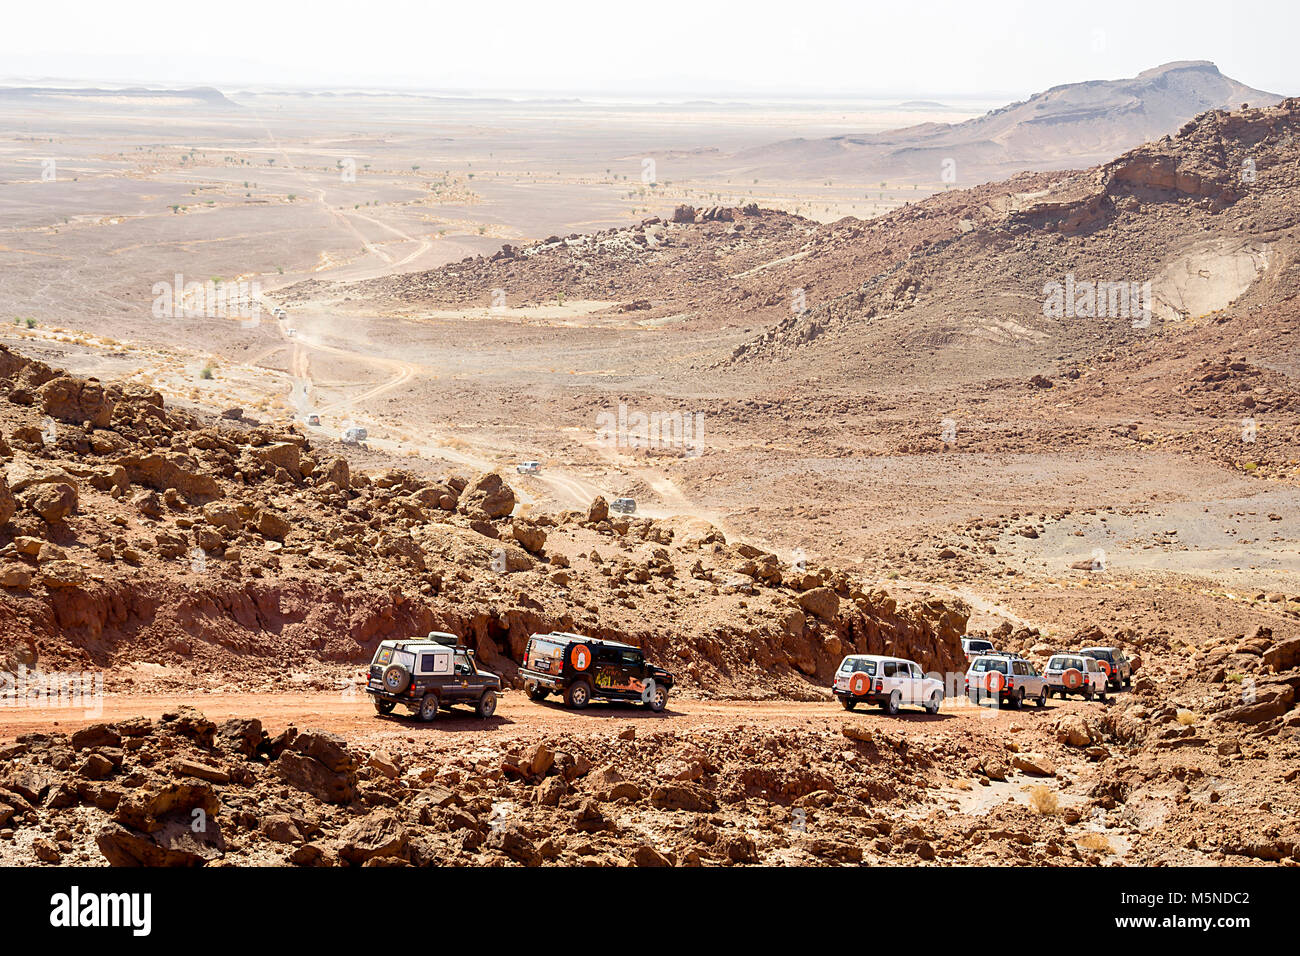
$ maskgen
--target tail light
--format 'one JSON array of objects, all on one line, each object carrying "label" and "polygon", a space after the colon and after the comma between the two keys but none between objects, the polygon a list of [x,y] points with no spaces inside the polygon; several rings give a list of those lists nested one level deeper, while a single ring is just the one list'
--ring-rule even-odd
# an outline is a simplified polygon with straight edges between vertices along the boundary
[{"label": "tail light", "polygon": [[883,691],[883,680],[877,679],[875,686],[875,692],[879,693]]}]

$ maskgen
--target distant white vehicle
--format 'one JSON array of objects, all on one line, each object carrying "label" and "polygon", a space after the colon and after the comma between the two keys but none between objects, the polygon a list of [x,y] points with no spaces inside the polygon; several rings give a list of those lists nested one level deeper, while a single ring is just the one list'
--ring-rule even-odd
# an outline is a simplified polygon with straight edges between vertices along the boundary
[{"label": "distant white vehicle", "polygon": [[282,320],[287,318],[287,312],[281,307],[277,306],[272,311],[273,316],[278,320]]},{"label": "distant white vehicle", "polygon": [[620,497],[611,502],[609,506],[609,510],[619,513],[626,514],[633,514],[636,510],[636,503],[635,499],[628,497]]},{"label": "distant white vehicle", "polygon": [[307,416],[307,424],[310,426],[321,426],[321,421],[320,416],[316,414],[311,414]]},{"label": "distant white vehicle", "polygon": [[368,436],[367,430],[361,427],[353,426],[344,431],[342,437],[342,441],[348,443],[358,443],[366,440]]},{"label": "distant white vehicle", "polygon": [[536,461],[527,461],[517,464],[516,469],[517,473],[522,474],[537,474],[540,470],[540,463]]},{"label": "distant white vehicle", "polygon": [[286,328],[286,334],[291,337],[296,335],[296,329],[292,328]]}]

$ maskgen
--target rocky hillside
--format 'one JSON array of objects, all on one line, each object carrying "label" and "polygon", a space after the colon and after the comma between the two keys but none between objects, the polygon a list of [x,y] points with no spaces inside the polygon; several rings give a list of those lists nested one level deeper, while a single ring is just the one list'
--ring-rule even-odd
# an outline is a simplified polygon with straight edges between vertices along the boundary
[{"label": "rocky hillside", "polygon": [[787,172],[796,165],[805,175],[815,177],[892,178],[912,175],[930,183],[939,180],[945,162],[952,163],[953,182],[964,184],[1002,177],[1024,169],[1045,170],[1094,164],[1147,141],[1160,139],[1204,111],[1275,105],[1282,97],[1249,87],[1224,75],[1208,61],[1181,61],[1156,67],[1129,78],[1090,81],[1059,86],[958,124],[926,124],[874,134],[848,134],[821,140],[791,140],[751,150],[734,157],[746,171],[761,177]]},{"label": "rocky hillside", "polygon": [[151,391],[75,378],[6,350],[0,352],[0,450],[6,471],[0,487],[0,651],[9,666],[109,669],[109,685],[192,686],[195,676],[221,686],[261,687],[290,667],[325,682],[371,656],[378,641],[446,628],[476,643],[482,660],[511,678],[530,632],[561,628],[634,642],[679,674],[685,690],[733,696],[818,695],[841,655],[855,649],[904,653],[939,671],[956,667],[967,611],[935,602],[904,606],[839,571],[789,565],[700,521],[614,517],[600,498],[584,513],[515,515],[515,492],[496,475],[428,476],[401,470],[353,471],[342,446],[321,447],[295,431],[280,432],[244,419],[238,409],[209,420],[169,408]]}]

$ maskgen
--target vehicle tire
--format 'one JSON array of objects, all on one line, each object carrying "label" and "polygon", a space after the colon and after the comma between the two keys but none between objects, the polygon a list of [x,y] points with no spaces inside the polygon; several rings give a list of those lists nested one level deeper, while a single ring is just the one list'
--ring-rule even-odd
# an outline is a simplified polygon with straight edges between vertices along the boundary
[{"label": "vehicle tire", "polygon": [[1024,698],[1024,690],[1021,688],[1009,696],[1008,702],[1011,709],[1018,710],[1022,709]]},{"label": "vehicle tire", "polygon": [[1085,687],[1083,691],[1084,700],[1089,702],[1093,700],[1094,694],[1092,684],[1089,682]]},{"label": "vehicle tire", "polygon": [[393,664],[384,670],[382,679],[386,690],[393,694],[402,694],[411,686],[412,674],[407,668],[399,664]]},{"label": "vehicle tire", "polygon": [[1042,709],[1046,707],[1049,694],[1047,689],[1045,686],[1040,692],[1036,699],[1037,708]]},{"label": "vehicle tire", "polygon": [[578,710],[583,709],[589,704],[591,696],[591,687],[585,680],[578,680],[570,684],[564,691],[564,699],[566,706]]},{"label": "vehicle tire", "polygon": [[495,712],[497,701],[497,696],[494,690],[486,690],[480,697],[476,706],[476,713],[482,719],[487,719],[492,717]]},{"label": "vehicle tire", "polygon": [[1099,691],[1098,698],[1101,702],[1105,703],[1108,699],[1107,694],[1107,685],[1103,685],[1102,689]]},{"label": "vehicle tire", "polygon": [[652,712],[658,713],[664,711],[668,697],[668,688],[663,684],[656,682],[653,693],[647,705]]},{"label": "vehicle tire", "polygon": [[422,698],[417,712],[420,720],[426,722],[430,722],[436,719],[440,705],[438,695],[433,693],[428,693]]},{"label": "vehicle tire", "polygon": [[549,695],[549,691],[541,685],[531,682],[525,685],[526,696],[531,700],[535,702],[543,702]]},{"label": "vehicle tire", "polygon": [[931,695],[924,707],[925,711],[929,714],[933,715],[937,714],[940,708],[943,696],[941,691],[935,690]]},{"label": "vehicle tire", "polygon": [[857,701],[849,697],[840,697],[839,699],[841,704],[846,711],[851,711],[855,709]]},{"label": "vehicle tire", "polygon": [[898,714],[901,706],[901,693],[895,689],[882,705],[887,714],[892,716]]},{"label": "vehicle tire", "polygon": [[395,706],[394,702],[381,699],[376,697],[373,702],[377,713],[382,716],[389,715],[393,710]]},{"label": "vehicle tire", "polygon": [[1131,687],[1131,679],[1132,681],[1131,675],[1126,675],[1123,681],[1123,686],[1126,690]]}]

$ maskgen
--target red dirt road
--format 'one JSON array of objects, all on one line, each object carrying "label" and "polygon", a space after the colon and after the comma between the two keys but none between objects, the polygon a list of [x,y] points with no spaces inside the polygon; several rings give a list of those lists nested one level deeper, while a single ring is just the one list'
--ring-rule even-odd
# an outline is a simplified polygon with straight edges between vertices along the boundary
[{"label": "red dirt road", "polygon": [[565,709],[556,701],[535,705],[521,693],[503,694],[493,719],[483,722],[461,709],[441,713],[436,721],[426,725],[400,711],[388,718],[379,718],[364,695],[350,698],[333,692],[281,694],[109,695],[103,699],[101,714],[74,708],[67,709],[0,707],[0,741],[31,732],[70,731],[96,722],[111,722],[142,715],[155,719],[184,705],[194,706],[214,721],[238,716],[259,718],[272,735],[289,725],[333,732],[352,739],[372,738],[376,741],[414,735],[473,732],[493,735],[494,739],[535,736],[550,732],[593,732],[603,728],[612,733],[629,726],[686,732],[697,728],[792,727],[839,729],[845,718],[921,736],[999,732],[1017,717],[1025,724],[1057,716],[1063,708],[1096,708],[1103,705],[1053,700],[1044,711],[1029,705],[1021,711],[976,709],[963,700],[947,701],[938,716],[930,716],[909,707],[893,718],[874,708],[860,707],[850,715],[834,702],[670,700],[667,711],[656,715],[638,706],[594,704],[580,713]]}]

